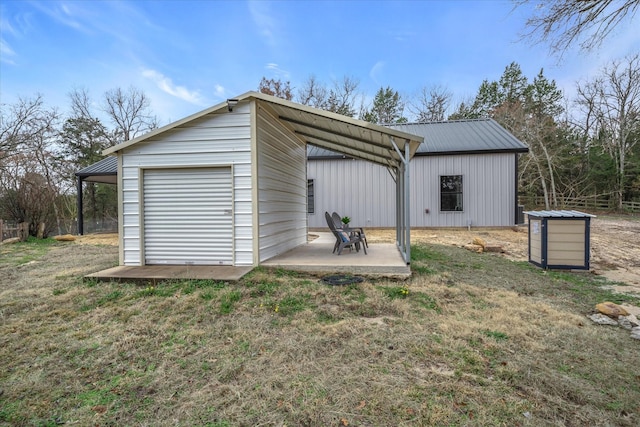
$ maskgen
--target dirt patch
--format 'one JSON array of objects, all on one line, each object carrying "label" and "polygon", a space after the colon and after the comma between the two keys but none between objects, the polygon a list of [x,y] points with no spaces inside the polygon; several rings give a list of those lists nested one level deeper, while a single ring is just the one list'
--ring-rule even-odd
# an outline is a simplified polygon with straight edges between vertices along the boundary
[{"label": "dirt patch", "polygon": [[[605,217],[592,218],[591,225],[591,271],[595,274],[602,275],[613,282],[621,282],[627,285],[612,285],[617,292],[640,295],[640,217]],[[452,245],[462,247],[472,243],[474,238],[479,237],[490,245],[500,245],[505,251],[500,255],[515,261],[528,261],[528,230],[526,226],[510,228],[492,229],[415,229],[411,231],[412,243],[426,243]],[[370,242],[386,242],[395,240],[395,230],[387,229],[373,229],[367,231],[367,236]]]},{"label": "dirt patch", "polygon": [[75,242],[79,244],[88,245],[103,245],[118,246],[118,233],[107,233],[105,234],[92,234],[80,236],[76,236]]},{"label": "dirt patch", "polygon": [[608,217],[592,219],[591,236],[591,252],[593,268],[596,273],[603,275],[611,280],[625,283],[629,286],[615,286],[616,290],[624,293],[631,292],[640,293],[640,218],[634,217],[626,218]]}]

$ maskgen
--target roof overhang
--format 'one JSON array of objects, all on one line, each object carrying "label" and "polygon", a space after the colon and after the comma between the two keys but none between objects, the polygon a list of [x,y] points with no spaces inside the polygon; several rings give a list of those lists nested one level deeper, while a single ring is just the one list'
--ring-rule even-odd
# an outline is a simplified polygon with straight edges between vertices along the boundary
[{"label": "roof overhang", "polygon": [[[254,101],[265,108],[286,127],[301,140],[307,143],[334,151],[356,159],[361,159],[388,167],[398,168],[402,163],[407,162],[412,158],[423,141],[422,137],[330,112],[306,106],[272,96],[256,92],[248,92],[234,99],[238,103]],[[229,110],[229,102],[224,102],[139,137],[114,146],[104,151],[105,155],[116,153],[135,144],[209,114]],[[405,159],[406,143],[409,149],[409,158]]]},{"label": "roof overhang", "polygon": [[117,184],[117,158],[110,156],[112,157],[107,157],[75,173],[75,176],[86,182],[106,183],[111,184]]}]

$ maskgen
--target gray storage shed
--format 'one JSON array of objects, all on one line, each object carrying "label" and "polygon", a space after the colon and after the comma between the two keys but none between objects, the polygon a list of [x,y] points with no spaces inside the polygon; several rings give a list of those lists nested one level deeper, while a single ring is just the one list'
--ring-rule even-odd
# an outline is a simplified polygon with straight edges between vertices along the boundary
[{"label": "gray storage shed", "polygon": [[545,269],[571,269],[588,270],[590,257],[590,220],[594,215],[572,210],[559,210],[557,211],[528,211],[528,236],[529,262]]}]

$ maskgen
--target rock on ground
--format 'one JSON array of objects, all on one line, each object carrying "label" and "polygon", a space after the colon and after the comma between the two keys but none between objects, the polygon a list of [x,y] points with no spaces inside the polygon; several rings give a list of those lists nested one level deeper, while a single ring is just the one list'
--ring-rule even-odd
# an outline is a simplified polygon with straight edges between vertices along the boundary
[{"label": "rock on ground", "polygon": [[618,322],[615,320],[603,314],[599,313],[595,313],[595,314],[588,315],[587,317],[594,322],[601,325],[606,325],[617,326]]}]

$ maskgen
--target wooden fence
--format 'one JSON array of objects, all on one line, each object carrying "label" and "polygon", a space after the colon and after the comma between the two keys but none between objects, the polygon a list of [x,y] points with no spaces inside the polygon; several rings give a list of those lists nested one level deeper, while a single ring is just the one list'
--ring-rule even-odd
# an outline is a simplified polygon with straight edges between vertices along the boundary
[{"label": "wooden fence", "polygon": [[[618,211],[617,205],[616,201],[608,198],[600,197],[570,198],[558,197],[558,207],[551,207],[551,209],[571,209],[593,211]],[[545,207],[544,197],[520,197],[520,202],[525,204],[529,208]],[[627,201],[623,201],[622,206],[622,212],[631,213],[640,213],[640,202]]]},{"label": "wooden fence", "polygon": [[0,219],[0,242],[12,238],[18,238],[22,241],[24,241],[28,238],[29,234],[29,223],[25,222],[19,223],[12,223],[4,221]]}]

